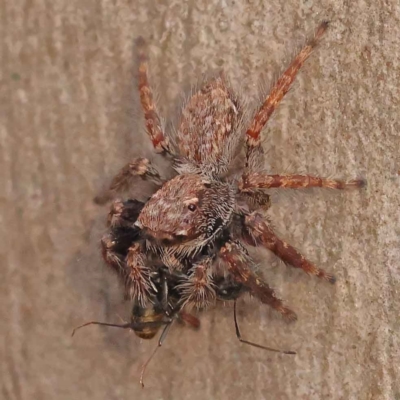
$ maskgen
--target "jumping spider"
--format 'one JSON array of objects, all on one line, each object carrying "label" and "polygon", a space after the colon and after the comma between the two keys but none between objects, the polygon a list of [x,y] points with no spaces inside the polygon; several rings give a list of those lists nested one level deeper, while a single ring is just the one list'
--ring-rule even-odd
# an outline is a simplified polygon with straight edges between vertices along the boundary
[{"label": "jumping spider", "polygon": [[[143,38],[136,41],[139,58],[139,85],[140,99],[144,114],[147,133],[156,152],[172,164],[176,175],[166,182],[147,158],[138,158],[128,164],[115,176],[107,193],[97,198],[97,203],[102,203],[129,187],[139,177],[153,182],[159,187],[144,205],[134,200],[114,201],[109,216],[110,231],[101,239],[105,261],[114,268],[125,281],[127,296],[144,308],[153,303],[158,291],[153,276],[159,277],[160,269],[166,269],[171,276],[177,273],[180,278],[174,288],[177,297],[178,313],[184,306],[206,307],[219,298],[236,300],[245,290],[290,320],[298,318],[275,294],[272,288],[254,272],[254,264],[245,246],[261,246],[268,249],[287,264],[335,284],[335,277],[314,265],[289,244],[277,236],[263,213],[270,205],[270,197],[264,189],[277,188],[297,189],[315,187],[338,189],[362,188],[364,180],[342,181],[306,175],[271,175],[263,169],[264,157],[261,141],[261,132],[291,86],[300,69],[320,41],[328,26],[325,20],[319,26],[272,88],[268,96],[255,113],[248,126],[244,127],[242,106],[222,75],[212,79],[191,96],[183,108],[181,118],[174,135],[167,135],[162,125],[148,80],[148,62]],[[232,173],[231,168],[243,147],[245,156],[241,173]]]}]

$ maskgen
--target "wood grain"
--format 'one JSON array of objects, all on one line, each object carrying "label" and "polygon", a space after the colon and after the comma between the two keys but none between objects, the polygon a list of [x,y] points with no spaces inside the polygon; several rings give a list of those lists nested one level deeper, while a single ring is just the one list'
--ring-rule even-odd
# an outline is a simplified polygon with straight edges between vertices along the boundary
[{"label": "wood grain", "polygon": [[[8,399],[243,399],[400,399],[400,298],[400,199],[399,195],[400,103],[400,11],[396,2],[323,0],[319,2],[276,1],[272,2],[239,0],[234,2],[129,0],[3,0],[0,4],[0,138],[1,271],[0,290],[1,344],[1,398]],[[259,254],[266,279],[298,314],[299,320],[290,326],[252,299],[238,304],[243,337],[267,346],[296,350],[296,357],[266,353],[236,342],[231,308],[227,306],[200,315],[202,327],[198,332],[176,325],[147,371],[144,391],[138,383],[139,369],[157,343],[140,341],[125,331],[91,327],[70,338],[71,328],[93,318],[115,323],[129,316],[129,305],[123,304],[117,281],[100,262],[98,240],[104,228],[105,209],[92,204],[92,199],[117,170],[136,156],[148,156],[157,163],[143,134],[143,119],[138,112],[138,95],[135,90],[133,40],[141,34],[150,43],[150,65],[162,115],[172,120],[182,91],[213,69],[223,68],[232,82],[255,106],[264,83],[272,83],[304,39],[324,18],[333,21],[320,47],[306,63],[295,86],[264,133],[270,173],[302,173],[348,179],[358,176],[368,178],[367,189],[342,193],[316,189],[290,195],[274,195],[271,215],[280,235],[316,264],[339,278],[334,287],[286,267],[266,252]]]}]

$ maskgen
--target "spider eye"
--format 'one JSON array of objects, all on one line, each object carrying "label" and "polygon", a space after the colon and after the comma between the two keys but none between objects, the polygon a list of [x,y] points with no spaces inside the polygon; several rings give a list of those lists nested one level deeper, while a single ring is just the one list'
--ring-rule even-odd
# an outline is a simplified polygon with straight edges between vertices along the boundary
[{"label": "spider eye", "polygon": [[188,209],[193,212],[195,211],[197,207],[196,206],[195,204],[189,204]]}]

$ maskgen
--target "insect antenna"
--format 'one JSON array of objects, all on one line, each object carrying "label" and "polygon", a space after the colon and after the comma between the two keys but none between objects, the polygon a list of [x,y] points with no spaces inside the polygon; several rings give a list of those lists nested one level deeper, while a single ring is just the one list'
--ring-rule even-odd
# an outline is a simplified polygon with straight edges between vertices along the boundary
[{"label": "insect antenna", "polygon": [[75,332],[80,329],[89,325],[98,325],[114,327],[126,329],[132,328],[132,323],[118,324],[114,324],[102,322],[95,321],[91,321],[86,323],[85,323],[73,329],[71,336],[74,336]]},{"label": "insect antenna", "polygon": [[234,303],[234,319],[236,335],[239,341],[245,344],[258,348],[274,352],[293,355],[297,353],[293,351],[286,351],[268,347],[252,342],[246,340],[242,338],[237,320],[237,316],[236,305],[237,301],[235,298]]},{"label": "insect antenna", "polygon": [[130,329],[134,331],[135,333],[136,331],[144,326],[151,327],[151,326],[155,327],[159,327],[166,324],[167,325],[171,323],[170,319],[166,320],[168,321],[163,320],[161,321],[157,320],[153,321],[139,322],[133,321],[123,324],[113,324],[104,322],[94,321],[90,321],[79,326],[73,329],[71,336],[74,336],[75,332],[80,329],[89,325],[99,325],[104,326],[115,327],[125,329]]}]

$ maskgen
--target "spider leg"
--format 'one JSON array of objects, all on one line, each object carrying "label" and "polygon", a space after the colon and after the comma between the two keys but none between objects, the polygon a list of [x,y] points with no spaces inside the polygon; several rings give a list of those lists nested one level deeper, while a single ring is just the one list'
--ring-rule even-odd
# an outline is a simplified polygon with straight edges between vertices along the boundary
[{"label": "spider leg", "polygon": [[247,147],[246,156],[246,166],[248,167],[251,162],[252,157],[260,152],[261,144],[260,135],[263,128],[264,127],[274,111],[279,105],[285,95],[289,90],[297,74],[304,63],[311,54],[314,49],[320,41],[328,26],[328,21],[323,21],[316,30],[314,37],[310,39],[300,51],[283,74],[280,77],[270,92],[268,96],[254,117],[249,127],[246,132],[246,143]]},{"label": "spider leg", "polygon": [[112,204],[110,211],[107,218],[107,225],[112,228],[124,227],[128,227],[136,230],[139,237],[139,229],[134,226],[134,224],[139,216],[140,212],[144,205],[144,203],[134,199],[130,199],[125,202],[119,199],[115,199]]},{"label": "spider leg", "polygon": [[[189,325],[193,328],[198,329],[200,326],[200,322],[198,318],[188,313],[183,310],[184,304],[180,301],[179,301],[177,314],[176,315],[178,320],[182,322],[183,321]],[[168,296],[168,292],[169,292],[167,279],[172,279],[176,277],[168,273],[167,274],[163,273],[161,268],[160,272],[163,282],[163,294],[162,305],[164,310],[168,316],[175,311],[174,309],[170,310],[169,307]],[[182,277],[178,276],[178,281],[180,281]]]},{"label": "spider leg", "polygon": [[287,320],[292,321],[297,319],[295,312],[284,306],[282,300],[277,297],[273,289],[269,287],[267,283],[263,282],[252,270],[251,267],[254,263],[249,256],[245,248],[237,241],[229,240],[221,248],[219,254],[220,258],[226,263],[228,271],[231,273],[235,280],[241,283],[250,289],[251,294],[257,297],[262,303],[267,304],[282,314]]},{"label": "spider leg", "polygon": [[141,245],[137,240],[137,233],[135,229],[131,228],[115,228],[103,236],[101,242],[103,259],[117,274],[122,282],[125,286],[125,297],[136,300],[144,308],[147,303],[157,291],[151,279],[152,269],[145,263],[146,257]]},{"label": "spider leg", "polygon": [[243,201],[251,211],[259,210],[266,211],[270,208],[271,202],[270,195],[262,189],[256,188],[244,188],[240,182],[239,187],[240,193],[238,198],[239,202]]},{"label": "spider leg", "polygon": [[109,189],[100,195],[95,197],[94,202],[101,205],[112,199],[116,193],[127,190],[132,183],[134,183],[137,176],[143,180],[152,182],[158,185],[162,185],[162,180],[157,170],[147,158],[137,158],[123,167],[112,180]]},{"label": "spider leg", "polygon": [[211,269],[213,261],[213,258],[207,257],[191,267],[190,271],[186,279],[176,287],[179,291],[181,295],[181,298],[186,306],[194,306],[197,308],[206,308],[215,302],[216,298],[216,293],[215,291],[211,273]]},{"label": "spider leg", "polygon": [[362,179],[351,180],[347,182],[307,175],[271,175],[261,172],[255,172],[253,173],[247,173],[243,175],[239,184],[239,189],[244,193],[249,192],[257,188],[293,188],[291,189],[305,188],[318,187],[336,189],[344,189],[361,188],[367,183]]},{"label": "spider leg", "polygon": [[138,86],[140,95],[140,99],[144,115],[147,133],[152,142],[154,148],[156,152],[164,154],[166,153],[171,154],[168,138],[165,135],[163,131],[161,121],[157,111],[155,101],[154,103],[153,95],[148,78],[148,59],[146,51],[146,45],[143,38],[139,37],[136,41],[139,62],[138,77]]},{"label": "spider leg", "polygon": [[113,269],[120,277],[126,277],[126,266],[124,260],[126,253],[127,249],[130,245],[129,241],[121,240],[121,235],[118,234],[120,232],[112,231],[103,235],[101,242],[101,246],[102,254],[103,258],[107,265]]},{"label": "spider leg", "polygon": [[332,284],[336,282],[334,275],[330,274],[314,265],[302,255],[293,247],[278,237],[266,222],[261,214],[255,212],[244,217],[244,221],[243,236],[247,243],[253,246],[258,246],[260,245],[270,250],[282,260],[293,267],[301,269],[310,275],[314,275],[318,277],[326,280]]},{"label": "spider leg", "polygon": [[125,279],[126,291],[129,298],[138,300],[139,304],[144,308],[151,297],[157,290],[152,281],[151,276],[152,270],[145,264],[146,256],[140,244],[138,243],[134,243],[129,247],[125,262],[127,269],[127,274]]}]

